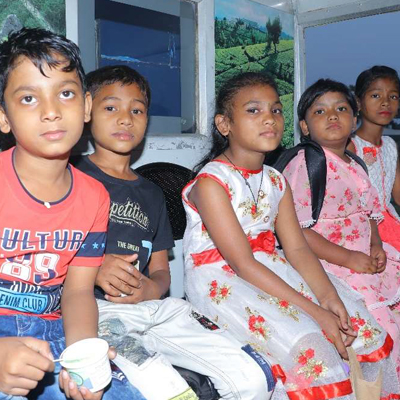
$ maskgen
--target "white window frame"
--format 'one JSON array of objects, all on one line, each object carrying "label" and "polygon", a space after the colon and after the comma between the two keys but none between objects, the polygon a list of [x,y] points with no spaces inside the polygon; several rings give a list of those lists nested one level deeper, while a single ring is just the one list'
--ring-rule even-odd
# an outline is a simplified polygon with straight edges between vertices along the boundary
[{"label": "white window frame", "polygon": [[[295,0],[295,10],[294,14],[295,18],[295,82],[294,103],[296,108],[301,95],[305,89],[306,75],[306,58],[305,29],[309,28],[363,17],[392,12],[400,11],[400,0],[386,0],[382,1],[376,0],[365,0],[361,2],[354,0],[347,1],[343,0],[318,0],[318,7],[316,10],[315,1],[309,0]],[[296,116],[295,121],[295,143],[299,142],[300,135],[297,118]],[[295,109],[295,117],[297,113]]]},{"label": "white window frame", "polygon": [[[208,142],[209,128],[212,116],[215,87],[215,62],[214,45],[209,45],[214,43],[214,0],[184,0],[197,4],[196,36],[197,40],[195,52],[196,56],[196,120],[197,132],[193,134],[156,134],[148,135],[146,139],[146,147],[150,149],[171,150],[186,148],[195,150],[206,148]],[[67,0],[66,5],[66,19],[67,37],[77,43],[81,49],[85,70],[90,71],[96,68],[95,6],[95,0]],[[127,4],[133,4],[128,0],[110,0]]]}]

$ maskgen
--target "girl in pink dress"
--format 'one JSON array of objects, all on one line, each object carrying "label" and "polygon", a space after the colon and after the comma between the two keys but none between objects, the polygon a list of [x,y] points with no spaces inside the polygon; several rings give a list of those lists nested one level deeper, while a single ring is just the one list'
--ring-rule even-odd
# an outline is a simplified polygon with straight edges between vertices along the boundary
[{"label": "girl in pink dress", "polygon": [[398,74],[394,69],[384,66],[375,66],[359,74],[356,82],[355,91],[359,104],[361,124],[347,148],[362,158],[367,166],[372,185],[377,189],[385,218],[378,226],[379,232],[383,241],[389,243],[400,252],[400,218],[396,211],[391,203],[391,196],[400,206],[400,164],[398,158],[398,151],[396,142],[390,136],[383,136],[385,126],[389,124],[397,114],[399,106],[399,91],[400,82]]},{"label": "girl in pink dress", "polygon": [[[395,368],[389,356],[392,346],[392,340],[366,309],[362,296],[336,277],[327,275],[314,253],[309,249],[295,214],[291,191],[282,175],[273,168],[263,165],[265,152],[273,150],[278,146],[283,134],[284,124],[282,108],[275,83],[264,74],[246,73],[234,77],[221,88],[217,99],[212,148],[200,165],[196,178],[185,187],[182,194],[187,217],[187,225],[183,241],[185,262],[185,288],[188,299],[204,314],[232,334],[242,343],[244,351],[257,354],[266,371],[270,362],[272,374],[278,382],[274,392],[266,393],[261,399],[320,400],[327,399],[356,400],[341,357],[347,358],[346,346],[352,345],[359,357],[366,379],[374,380],[380,368],[384,371],[382,397],[400,397]],[[359,336],[354,340],[356,333],[351,327],[351,321]]]},{"label": "girl in pink dress", "polygon": [[[400,266],[393,256],[397,251],[389,245],[382,243],[378,231],[377,224],[382,220],[382,216],[378,194],[372,185],[363,167],[345,150],[348,139],[356,123],[357,104],[353,95],[345,85],[334,81],[321,79],[304,92],[297,108],[303,139],[318,143],[323,149],[322,157],[325,157],[324,167],[315,172],[307,163],[304,150],[300,150],[283,171],[292,188],[297,216],[309,245],[321,261],[326,270],[347,282],[352,288],[363,295],[368,308],[378,321],[394,339],[393,359],[400,373],[400,316],[393,313],[391,309],[400,299]],[[313,208],[317,207],[311,199],[314,188],[310,186],[311,176],[319,175],[326,182],[325,189],[318,200],[324,200],[318,216],[313,215]],[[390,256],[387,260],[386,251]],[[354,328],[359,328],[356,322]]]}]

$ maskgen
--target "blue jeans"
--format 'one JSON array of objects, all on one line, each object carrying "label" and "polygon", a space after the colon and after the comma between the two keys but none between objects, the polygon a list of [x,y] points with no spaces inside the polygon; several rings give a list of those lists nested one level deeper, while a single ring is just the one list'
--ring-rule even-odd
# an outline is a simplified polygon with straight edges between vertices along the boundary
[{"label": "blue jeans", "polygon": [[[10,337],[14,336],[23,337],[31,336],[48,342],[54,358],[58,358],[66,347],[62,319],[56,320],[47,320],[37,317],[21,315],[15,315],[11,316],[0,316],[0,337]],[[113,364],[113,378],[110,384],[105,390],[103,397],[104,400],[146,400],[135,387],[131,385],[122,372]],[[55,363],[55,372],[46,374],[42,381],[40,381],[37,387],[29,393],[28,399],[34,400],[38,399],[43,400],[65,400],[66,397],[59,387],[58,378],[61,368],[60,363]],[[25,397],[15,396],[0,393],[0,400],[6,399],[19,400],[25,399]]]}]

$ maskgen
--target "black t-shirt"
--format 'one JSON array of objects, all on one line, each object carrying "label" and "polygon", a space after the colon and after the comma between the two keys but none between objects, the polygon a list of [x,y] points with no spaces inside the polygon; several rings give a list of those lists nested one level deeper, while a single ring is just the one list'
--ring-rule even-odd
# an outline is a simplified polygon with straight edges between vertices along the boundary
[{"label": "black t-shirt", "polygon": [[[101,182],[106,188],[110,195],[111,202],[110,206],[109,223],[107,235],[106,254],[121,254],[125,255],[138,254],[139,270],[143,273],[147,273],[146,268],[150,259],[151,253],[172,248],[174,244],[171,227],[169,221],[163,192],[159,187],[136,173],[139,179],[131,181],[115,178],[106,174],[93,163],[86,155],[80,158],[75,164],[77,168]],[[104,298],[103,292],[96,287],[96,297]]]}]

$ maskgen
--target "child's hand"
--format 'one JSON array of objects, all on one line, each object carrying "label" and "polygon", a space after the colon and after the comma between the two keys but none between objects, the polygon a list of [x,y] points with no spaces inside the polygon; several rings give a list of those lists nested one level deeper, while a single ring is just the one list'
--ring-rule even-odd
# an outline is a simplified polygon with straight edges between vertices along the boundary
[{"label": "child's hand", "polygon": [[346,267],[358,273],[373,274],[378,273],[378,263],[376,259],[371,256],[369,256],[364,253],[357,251],[351,251],[347,262],[345,266]]},{"label": "child's hand", "polygon": [[[97,392],[93,393],[88,389],[83,386],[79,388],[76,384],[70,377],[67,371],[63,369],[60,373],[59,378],[59,383],[60,387],[64,392],[67,398],[71,398],[74,400],[99,400],[103,397],[104,389]],[[111,361],[116,357],[116,352],[114,348],[110,347],[108,355]]]},{"label": "child's hand", "polygon": [[331,312],[321,307],[319,309],[318,315],[313,317],[316,319],[322,330],[326,335],[328,339],[332,342],[343,359],[348,360],[348,356],[346,348],[347,339],[350,338],[346,334],[342,334],[341,328],[342,324],[339,317],[338,317]]},{"label": "child's hand", "polygon": [[142,274],[131,264],[137,260],[137,254],[125,255],[107,254],[100,268],[96,278],[96,285],[102,288],[110,296],[118,297],[122,294],[127,295],[131,295],[133,292],[133,288],[141,287],[141,282]]},{"label": "child's hand", "polygon": [[60,373],[59,378],[59,383],[60,387],[64,392],[66,397],[75,400],[100,400],[102,397],[104,391],[103,390],[93,393],[88,389],[83,386],[79,388],[74,381],[70,379],[69,375],[67,371],[63,369]]},{"label": "child's hand", "polygon": [[371,245],[371,249],[370,252],[371,257],[375,259],[377,264],[377,273],[380,273],[384,271],[386,267],[387,258],[386,253],[380,244],[378,245],[379,244],[375,245]]},{"label": "child's hand", "polygon": [[334,294],[326,297],[320,301],[320,306],[324,309],[332,313],[339,318],[340,326],[339,328],[342,333],[342,338],[346,347],[351,345],[357,336],[357,332],[353,330],[350,318],[345,307],[343,303],[337,294]]},{"label": "child's hand", "polygon": [[4,393],[16,396],[26,396],[30,390],[34,389],[38,383],[44,376],[46,372],[50,372],[54,370],[53,356],[50,350],[49,344],[45,341],[30,337],[5,337],[0,339],[0,391]]},{"label": "child's hand", "polygon": [[143,301],[156,299],[160,299],[162,293],[159,292],[159,286],[153,281],[144,275],[138,272],[141,276],[140,280],[141,286],[137,288],[133,288],[133,293],[129,295],[116,297],[106,295],[105,298],[110,301],[115,303],[126,304],[137,304]]}]

